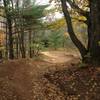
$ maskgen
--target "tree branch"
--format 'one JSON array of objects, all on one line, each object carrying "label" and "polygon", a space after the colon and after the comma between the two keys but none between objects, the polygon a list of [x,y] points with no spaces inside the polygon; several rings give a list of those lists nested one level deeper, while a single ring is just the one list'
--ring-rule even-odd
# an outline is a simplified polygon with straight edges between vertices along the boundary
[{"label": "tree branch", "polygon": [[68,4],[69,3],[71,7],[72,8],[80,14],[86,17],[87,19],[89,12],[87,11],[85,11],[78,7],[80,6],[76,5],[76,4],[73,0],[73,3],[71,0],[67,0]]}]

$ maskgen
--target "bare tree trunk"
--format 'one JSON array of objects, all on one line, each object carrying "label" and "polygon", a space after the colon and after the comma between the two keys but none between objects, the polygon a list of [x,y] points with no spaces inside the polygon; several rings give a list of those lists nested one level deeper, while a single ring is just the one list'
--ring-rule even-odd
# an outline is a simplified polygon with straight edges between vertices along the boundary
[{"label": "bare tree trunk", "polygon": [[[19,42],[18,44],[19,40],[18,42],[18,37],[16,37],[16,58],[19,58]],[[18,34],[18,33],[17,32],[17,34]]]},{"label": "bare tree trunk", "polygon": [[24,32],[22,31],[20,39],[20,42],[21,46],[20,44],[21,48],[20,46],[22,57],[23,58],[27,57],[26,56],[26,53],[24,40]]},{"label": "bare tree trunk", "polygon": [[0,50],[0,63],[2,59],[3,58],[2,55],[2,50]]},{"label": "bare tree trunk", "polygon": [[9,57],[10,59],[14,59],[13,44],[13,40],[12,27],[11,18],[9,18],[7,19],[8,23],[8,27],[9,35],[8,34],[9,42]]},{"label": "bare tree trunk", "polygon": [[61,0],[62,8],[66,22],[67,23],[68,31],[69,34],[71,39],[80,52],[81,55],[84,60],[85,55],[87,54],[87,50],[86,49],[84,45],[83,47],[83,45],[79,40],[75,34],[73,28],[71,19],[70,15],[68,11],[68,6],[67,8],[66,0]]},{"label": "bare tree trunk", "polygon": [[8,33],[7,35],[8,31],[7,24],[6,25],[6,34],[5,32],[6,36],[6,47],[5,56],[7,60],[8,58]]},{"label": "bare tree trunk", "polygon": [[61,0],[62,8],[64,15],[67,25],[69,34],[71,39],[78,49],[80,51],[82,58],[86,60],[87,59],[89,58],[87,57],[86,57],[89,52],[90,56],[90,58],[89,56],[90,61],[94,61],[95,63],[95,61],[99,63],[100,63],[100,0],[90,0],[89,3],[90,11],[86,17],[87,17],[88,34],[88,45],[87,50],[83,45],[78,39],[73,30],[71,19],[68,9],[67,5],[66,0]]},{"label": "bare tree trunk", "polygon": [[94,59],[100,61],[100,0],[91,0],[90,3],[90,12],[91,26],[91,40],[90,43],[91,41],[90,46],[90,52],[92,59]]},{"label": "bare tree trunk", "polygon": [[32,57],[32,46],[31,48],[32,42],[32,38],[31,40],[32,36],[31,29],[29,32],[29,55],[31,59]]},{"label": "bare tree trunk", "polygon": [[4,5],[5,9],[6,16],[7,20],[8,30],[8,34],[9,48],[9,57],[10,59],[14,59],[13,45],[13,40],[12,27],[12,22],[11,15],[9,13],[8,5],[6,0],[3,0]]}]

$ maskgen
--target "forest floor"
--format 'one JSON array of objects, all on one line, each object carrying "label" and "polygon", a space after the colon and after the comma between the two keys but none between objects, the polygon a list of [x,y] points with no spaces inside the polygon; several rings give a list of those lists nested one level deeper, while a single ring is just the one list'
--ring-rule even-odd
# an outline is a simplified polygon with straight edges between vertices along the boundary
[{"label": "forest floor", "polygon": [[99,66],[94,67],[89,65],[83,65],[78,63],[80,63],[80,59],[79,56],[78,56],[73,53],[73,55],[72,55],[69,53],[64,52],[60,51],[51,51],[47,52],[42,52],[40,58],[41,59],[23,59],[10,61],[10,60],[0,64],[0,100],[100,100],[100,70]]}]

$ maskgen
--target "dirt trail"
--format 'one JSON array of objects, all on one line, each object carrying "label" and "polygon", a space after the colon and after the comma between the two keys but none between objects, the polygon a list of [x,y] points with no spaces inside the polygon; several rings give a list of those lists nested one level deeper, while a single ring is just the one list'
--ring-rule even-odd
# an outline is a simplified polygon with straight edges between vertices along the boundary
[{"label": "dirt trail", "polygon": [[88,67],[81,69],[82,68],[78,68],[77,64],[79,61],[79,60],[78,56],[72,55],[69,53],[58,51],[50,51],[48,52],[42,52],[41,54],[41,58],[43,59],[35,59],[37,60],[29,59],[21,59],[4,62],[5,63],[0,64],[0,100],[100,100],[100,71],[93,67]]},{"label": "dirt trail", "polygon": [[[42,56],[41,54],[42,59],[41,60],[25,59],[16,60],[4,62],[5,63],[0,64],[0,100],[66,100],[63,92],[55,85],[50,82],[49,81],[46,77],[44,77],[46,73],[50,73],[54,72],[58,70],[62,70],[62,69],[67,67],[69,66],[68,63],[70,64],[73,59],[76,61],[75,56],[67,54],[68,53],[57,51],[50,51],[48,52],[42,52]],[[64,64],[66,65],[63,65]]]},{"label": "dirt trail", "polygon": [[68,62],[73,59],[76,58],[74,59],[79,58],[77,54],[72,54],[62,51],[64,52],[60,51],[44,51],[46,52],[41,52],[42,56],[43,54],[43,59],[44,61],[56,64],[59,63],[57,64],[61,63],[65,63]]}]

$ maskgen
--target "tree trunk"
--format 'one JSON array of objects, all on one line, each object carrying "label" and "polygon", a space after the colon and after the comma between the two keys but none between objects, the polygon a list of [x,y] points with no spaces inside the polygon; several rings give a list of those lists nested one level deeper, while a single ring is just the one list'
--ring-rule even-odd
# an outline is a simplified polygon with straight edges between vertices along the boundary
[{"label": "tree trunk", "polygon": [[[61,0],[62,8],[66,22],[67,23],[68,31],[69,34],[71,39],[76,46],[80,52],[81,55],[84,60],[84,61],[88,61],[86,60],[89,59],[89,61],[100,62],[100,0],[91,0],[89,1],[90,5],[89,3],[90,10],[87,20],[88,21],[87,26],[88,24],[88,43],[87,50],[83,45],[78,39],[74,32],[72,25],[71,19],[68,9],[67,5],[66,0]],[[86,57],[89,52],[89,55],[90,53],[89,57],[90,58]]]},{"label": "tree trunk", "polygon": [[20,47],[21,50],[22,58],[25,58],[26,57],[26,53],[24,40],[24,33],[22,29],[21,38],[20,37],[21,41],[20,39],[21,45],[21,49]]},{"label": "tree trunk", "polygon": [[61,0],[62,6],[62,8],[66,22],[67,23],[68,31],[69,34],[71,39],[80,52],[81,55],[83,60],[84,60],[84,58],[87,53],[87,51],[85,47],[80,41],[75,34],[73,28],[71,19],[70,15],[68,11],[68,6],[67,8],[66,0]]},{"label": "tree trunk", "polygon": [[90,54],[92,59],[98,61],[99,63],[100,59],[100,0],[91,0],[90,3],[90,17],[91,23],[91,27],[90,31],[91,29],[91,33],[90,48]]},{"label": "tree trunk", "polygon": [[[18,35],[16,38],[16,57],[18,60],[19,56],[19,46]],[[17,32],[17,34],[18,34],[18,33]]]},{"label": "tree trunk", "polygon": [[13,44],[13,39],[12,28],[12,24],[11,19],[8,14],[7,18],[8,16],[7,20],[8,26],[8,35],[9,41],[8,39],[9,43],[9,57],[10,59],[14,59]]},{"label": "tree trunk", "polygon": [[9,58],[12,59],[14,58],[13,45],[13,37],[12,34],[13,36],[12,31],[12,19],[10,14],[9,13],[9,8],[8,10],[9,6],[8,8],[9,5],[8,5],[6,0],[3,0],[4,6],[5,11],[7,20],[8,30],[8,35],[9,49]]},{"label": "tree trunk", "polygon": [[29,32],[29,55],[31,59],[32,57],[32,46],[31,48],[32,42],[32,38],[31,40],[32,36],[31,29]]},{"label": "tree trunk", "polygon": [[6,47],[5,56],[7,60],[8,58],[8,33],[7,35],[8,31],[7,24],[6,22],[6,34],[5,32],[6,36]]},{"label": "tree trunk", "polygon": [[2,58],[2,50],[0,50],[0,61]]}]

